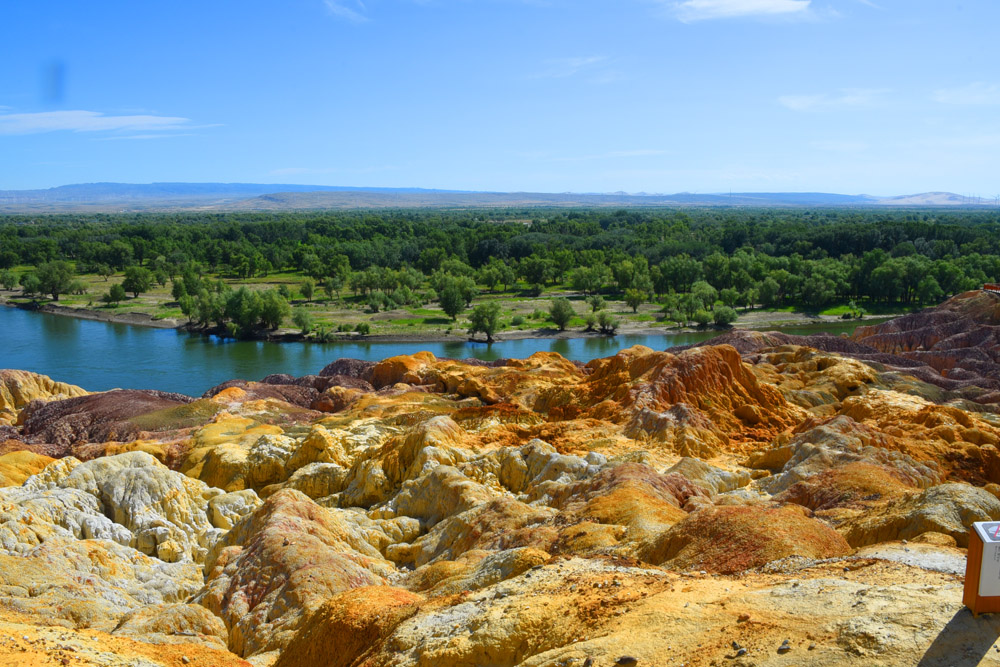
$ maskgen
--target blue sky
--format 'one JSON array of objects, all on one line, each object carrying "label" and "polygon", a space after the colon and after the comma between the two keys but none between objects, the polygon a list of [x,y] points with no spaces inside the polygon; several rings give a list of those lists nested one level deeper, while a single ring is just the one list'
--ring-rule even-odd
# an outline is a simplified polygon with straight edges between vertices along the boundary
[{"label": "blue sky", "polygon": [[0,189],[35,188],[82,182],[220,181],[521,191],[630,192],[821,191],[886,195],[941,190],[992,197],[1000,191],[997,156],[1000,151],[1000,3],[993,0],[293,0],[93,2],[4,2],[0,20]]}]

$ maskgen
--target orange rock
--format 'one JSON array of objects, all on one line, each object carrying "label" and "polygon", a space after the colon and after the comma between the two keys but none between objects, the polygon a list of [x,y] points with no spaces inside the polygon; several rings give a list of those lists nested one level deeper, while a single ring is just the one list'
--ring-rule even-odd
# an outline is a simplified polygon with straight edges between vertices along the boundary
[{"label": "orange rock", "polygon": [[700,569],[722,573],[735,573],[762,566],[770,562],[791,556],[819,559],[845,555],[851,551],[847,541],[825,523],[807,516],[807,511],[793,504],[780,507],[713,507],[702,509],[650,541],[640,553],[642,558],[652,563],[662,563],[681,570]]},{"label": "orange rock", "polygon": [[384,586],[370,586],[352,590],[336,596],[327,601],[311,615],[283,652],[273,667],[313,667],[320,664],[329,667],[349,667],[391,633],[400,622],[414,615],[423,600],[421,596],[401,589]]}]

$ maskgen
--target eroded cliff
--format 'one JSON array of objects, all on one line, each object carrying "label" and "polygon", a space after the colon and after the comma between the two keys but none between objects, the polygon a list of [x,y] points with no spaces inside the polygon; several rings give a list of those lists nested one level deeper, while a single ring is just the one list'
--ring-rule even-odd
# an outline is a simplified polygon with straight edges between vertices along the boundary
[{"label": "eroded cliff", "polygon": [[968,530],[973,520],[1000,519],[1000,419],[987,401],[990,388],[963,381],[961,391],[947,390],[857,347],[877,343],[895,358],[941,342],[909,334],[904,345],[884,331],[803,346],[775,334],[736,334],[718,344],[672,353],[636,347],[582,366],[550,353],[486,364],[439,359],[425,353],[373,363],[340,360],[311,377],[225,383],[197,399],[154,392],[90,393],[28,373],[4,371],[5,451],[0,458],[0,632],[0,654],[28,661],[54,655],[64,664],[144,664],[371,665],[585,665],[855,664],[920,665],[999,663],[1000,619],[962,612],[960,599]]}]

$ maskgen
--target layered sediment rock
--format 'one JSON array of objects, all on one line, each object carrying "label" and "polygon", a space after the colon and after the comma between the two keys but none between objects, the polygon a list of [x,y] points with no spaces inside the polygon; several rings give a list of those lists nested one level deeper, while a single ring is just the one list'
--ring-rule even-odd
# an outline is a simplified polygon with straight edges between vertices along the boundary
[{"label": "layered sediment rock", "polygon": [[[807,664],[945,664],[959,651],[972,662],[995,660],[983,637],[1000,633],[997,620],[959,614],[965,542],[972,521],[1000,519],[1000,418],[981,402],[991,389],[945,368],[930,385],[911,356],[946,342],[903,322],[895,335],[793,339],[776,334],[740,333],[702,348],[664,352],[638,347],[583,365],[546,352],[521,360],[470,363],[420,354],[373,363],[338,359],[315,376],[227,382],[197,399],[154,392],[84,393],[28,374],[4,371],[6,417],[0,465],[0,632],[12,627],[32,638],[16,648],[53,647],[53,625],[70,647],[99,636],[111,653],[160,664],[314,665],[498,665]],[[965,300],[955,313],[981,312],[981,300]]]}]

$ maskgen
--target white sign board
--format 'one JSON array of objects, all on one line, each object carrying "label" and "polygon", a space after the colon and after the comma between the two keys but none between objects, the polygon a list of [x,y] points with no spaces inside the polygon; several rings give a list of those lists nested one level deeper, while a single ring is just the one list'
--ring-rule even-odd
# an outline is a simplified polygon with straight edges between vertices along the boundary
[{"label": "white sign board", "polygon": [[1000,596],[1000,520],[990,522],[974,522],[974,527],[984,544],[980,574],[978,596],[983,597],[988,597]]}]

